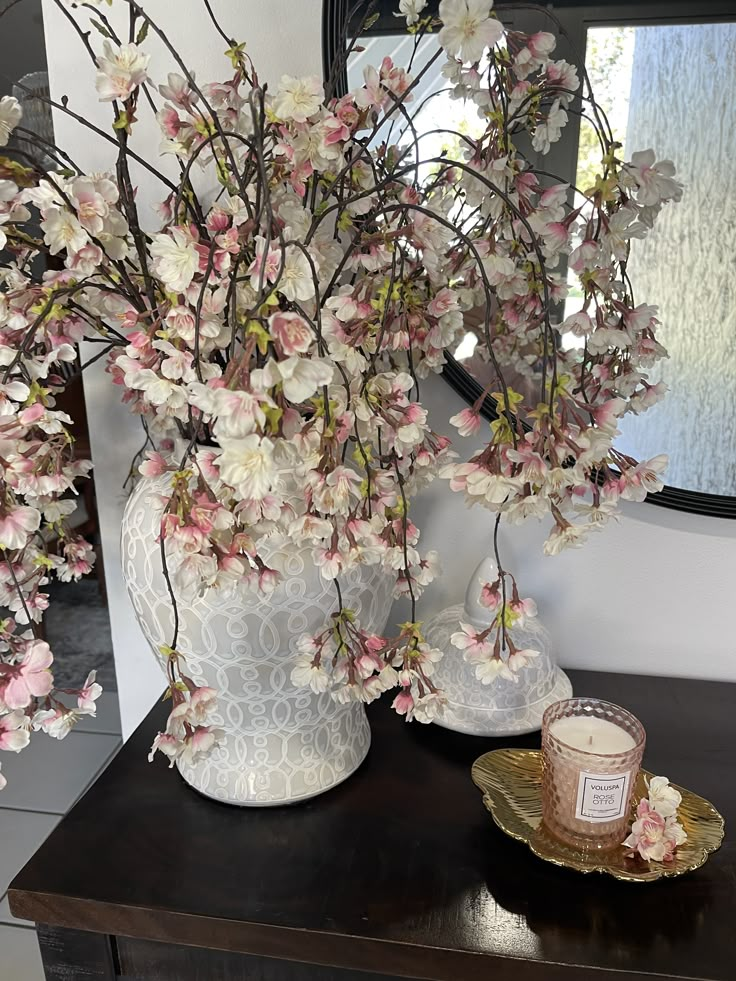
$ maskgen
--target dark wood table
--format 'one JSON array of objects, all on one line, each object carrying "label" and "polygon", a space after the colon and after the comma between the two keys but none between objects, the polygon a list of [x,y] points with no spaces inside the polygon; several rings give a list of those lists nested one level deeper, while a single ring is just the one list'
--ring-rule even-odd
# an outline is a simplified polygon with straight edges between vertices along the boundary
[{"label": "dark wood table", "polygon": [[[703,869],[682,878],[649,884],[622,883],[597,874],[585,876],[544,863],[494,827],[470,778],[470,764],[481,753],[501,745],[538,746],[538,735],[507,740],[478,739],[401,721],[385,704],[370,707],[374,746],[361,770],[340,788],[303,805],[264,809],[236,808],[202,799],[160,761],[150,766],[145,759],[153,735],[164,719],[165,706],[156,707],[102,775],[10,885],[10,906],[15,915],[36,921],[48,978],[153,981],[378,981],[399,977],[449,981],[518,981],[684,979],[731,981],[736,978],[736,848],[729,838]],[[736,817],[736,685],[572,671],[576,694],[600,696],[629,707],[647,728],[646,765],[712,800],[729,821]]]}]

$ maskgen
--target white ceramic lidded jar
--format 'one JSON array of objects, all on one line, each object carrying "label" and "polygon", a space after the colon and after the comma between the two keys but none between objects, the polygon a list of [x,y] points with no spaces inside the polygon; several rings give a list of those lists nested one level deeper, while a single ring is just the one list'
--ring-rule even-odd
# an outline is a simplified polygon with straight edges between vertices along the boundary
[{"label": "white ceramic lidded jar", "polygon": [[452,730],[479,736],[502,736],[532,732],[540,729],[544,712],[548,706],[572,695],[572,686],[564,672],[557,666],[550,636],[536,617],[521,627],[514,627],[513,638],[519,648],[532,648],[540,652],[538,657],[519,670],[516,681],[498,677],[486,686],[476,678],[474,665],[466,661],[462,653],[449,641],[461,621],[481,630],[489,626],[496,615],[479,602],[482,584],[496,579],[498,573],[494,560],[487,556],[479,564],[470,578],[463,603],[446,608],[426,621],[424,631],[427,642],[443,651],[444,655],[432,677],[433,683],[441,689],[447,701],[443,714],[435,723]]},{"label": "white ceramic lidded jar", "polygon": [[[282,570],[282,579],[267,600],[242,587],[225,597],[212,588],[192,602],[179,602],[179,644],[186,657],[187,672],[197,684],[215,688],[219,703],[211,724],[224,732],[224,743],[195,764],[176,762],[182,777],[200,793],[227,803],[249,806],[268,806],[302,801],[326,791],[348,778],[362,764],[370,745],[370,729],[362,703],[338,704],[329,693],[295,687],[290,678],[298,638],[323,626],[335,608],[334,584],[324,579],[311,559],[311,550],[274,539],[269,564]],[[173,608],[164,577],[158,538],[165,499],[170,490],[172,479],[167,475],[142,479],[128,500],[122,524],[122,563],[125,582],[138,622],[157,659],[166,667],[159,648],[171,642],[174,622]],[[380,564],[353,568],[341,578],[344,604],[355,611],[367,629],[382,633],[392,604],[395,576]]]}]

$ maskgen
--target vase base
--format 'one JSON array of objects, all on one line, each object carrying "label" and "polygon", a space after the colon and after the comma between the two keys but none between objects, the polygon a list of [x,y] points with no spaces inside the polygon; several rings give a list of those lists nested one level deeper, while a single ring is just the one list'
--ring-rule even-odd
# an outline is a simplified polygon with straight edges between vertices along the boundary
[{"label": "vase base", "polygon": [[[247,772],[230,771],[225,778],[222,769],[215,775],[206,760],[201,766],[177,766],[181,779],[200,795],[216,802],[237,807],[274,807],[294,805],[310,800],[339,786],[356,772],[364,761],[370,748],[371,737],[367,719],[362,715],[364,730],[344,758],[337,762],[325,762],[320,768],[320,776],[312,783],[306,776],[303,768],[293,768],[293,772],[285,775],[284,768],[268,771],[264,766]],[[299,790],[294,789],[294,783],[299,785]]]}]

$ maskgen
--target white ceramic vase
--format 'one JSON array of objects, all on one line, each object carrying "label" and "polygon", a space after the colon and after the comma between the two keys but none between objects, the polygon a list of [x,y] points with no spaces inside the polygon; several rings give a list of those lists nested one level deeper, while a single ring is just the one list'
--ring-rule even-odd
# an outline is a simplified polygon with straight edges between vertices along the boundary
[{"label": "white ceramic vase", "polygon": [[446,608],[425,621],[424,633],[427,641],[446,653],[432,677],[433,683],[442,690],[447,701],[443,714],[435,720],[436,724],[452,730],[479,736],[507,736],[540,730],[544,710],[554,702],[571,697],[572,687],[567,676],[557,665],[550,636],[536,617],[523,628],[515,627],[513,636],[518,647],[535,649],[541,653],[519,672],[516,681],[497,678],[485,686],[475,677],[475,669],[451,643],[450,638],[461,620],[480,630],[489,626],[494,615],[480,604],[481,582],[493,582],[497,575],[497,566],[491,558],[484,558],[474,571],[468,584],[464,603]]},{"label": "white ceramic vase", "polygon": [[[348,778],[360,765],[370,748],[370,730],[362,704],[338,705],[328,693],[316,694],[291,684],[290,675],[299,635],[317,632],[335,609],[334,585],[324,581],[311,561],[309,549],[275,548],[271,558],[284,571],[284,578],[266,601],[243,588],[226,598],[213,589],[191,603],[179,603],[179,648],[186,657],[187,672],[198,684],[210,686],[218,691],[218,712],[212,722],[225,733],[224,743],[195,765],[178,764],[181,775],[195,790],[215,799],[237,805],[264,806],[298,802],[320,794]],[[122,525],[122,556],[124,579],[139,623],[156,657],[165,667],[159,648],[172,642],[173,610],[163,574],[158,535],[162,513],[161,497],[170,489],[170,476],[141,480],[128,501]],[[340,577],[344,605],[354,610],[366,628],[382,633],[391,608],[394,578],[379,565],[357,568]]]}]

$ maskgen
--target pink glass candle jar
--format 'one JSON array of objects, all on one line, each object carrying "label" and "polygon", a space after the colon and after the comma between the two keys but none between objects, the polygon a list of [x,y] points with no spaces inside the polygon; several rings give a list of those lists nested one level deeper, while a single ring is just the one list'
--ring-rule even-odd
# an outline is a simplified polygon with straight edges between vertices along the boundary
[{"label": "pink glass candle jar", "polygon": [[629,829],[631,797],[639,770],[645,745],[645,732],[640,722],[628,711],[614,704],[592,698],[574,698],[554,703],[544,713],[542,725],[543,775],[542,797],[543,820],[547,829],[558,838],[581,850],[607,849],[620,845]]}]

